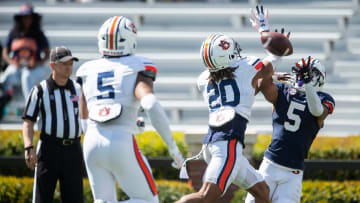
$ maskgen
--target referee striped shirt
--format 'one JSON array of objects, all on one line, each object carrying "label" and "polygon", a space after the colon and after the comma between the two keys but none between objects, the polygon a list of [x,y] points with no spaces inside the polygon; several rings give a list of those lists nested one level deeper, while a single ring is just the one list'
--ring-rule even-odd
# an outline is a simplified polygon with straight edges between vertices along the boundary
[{"label": "referee striped shirt", "polygon": [[30,121],[36,122],[38,115],[39,119],[38,126],[41,133],[63,139],[72,139],[80,137],[81,133],[79,111],[80,85],[70,79],[65,86],[58,86],[50,75],[50,78],[33,87],[27,101],[25,109],[22,118],[32,120]]}]

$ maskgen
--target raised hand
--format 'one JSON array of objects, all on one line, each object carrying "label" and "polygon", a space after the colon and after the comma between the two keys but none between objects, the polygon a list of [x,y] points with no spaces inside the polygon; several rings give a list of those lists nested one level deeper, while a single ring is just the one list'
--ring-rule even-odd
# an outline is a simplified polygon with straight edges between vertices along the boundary
[{"label": "raised hand", "polygon": [[265,13],[262,4],[259,9],[259,5],[257,5],[256,8],[256,13],[251,7],[251,14],[250,21],[252,25],[252,27],[260,33],[264,31],[269,31],[268,13],[268,11],[266,8]]},{"label": "raised hand", "polygon": [[296,63],[294,67],[292,67],[292,71],[299,75],[302,81],[306,84],[312,81],[312,76],[311,59],[312,59],[310,55],[306,63],[304,58],[301,59],[301,64],[297,63]]}]

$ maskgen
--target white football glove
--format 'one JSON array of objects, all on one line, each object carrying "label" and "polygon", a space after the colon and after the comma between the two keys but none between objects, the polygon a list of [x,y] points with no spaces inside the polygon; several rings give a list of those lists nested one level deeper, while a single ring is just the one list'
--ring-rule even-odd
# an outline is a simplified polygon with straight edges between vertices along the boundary
[{"label": "white football glove", "polygon": [[175,169],[179,169],[181,168],[184,161],[184,159],[182,155],[177,146],[175,147],[169,148],[169,151],[171,155],[174,160],[172,163],[172,167],[177,168]]},{"label": "white football glove", "polygon": [[269,30],[268,14],[268,10],[266,9],[264,14],[264,10],[262,5],[261,4],[260,9],[258,5],[256,7],[256,14],[254,10],[254,9],[251,8],[251,14],[250,21],[252,25],[252,27],[260,33],[264,31],[269,31],[270,29]]}]

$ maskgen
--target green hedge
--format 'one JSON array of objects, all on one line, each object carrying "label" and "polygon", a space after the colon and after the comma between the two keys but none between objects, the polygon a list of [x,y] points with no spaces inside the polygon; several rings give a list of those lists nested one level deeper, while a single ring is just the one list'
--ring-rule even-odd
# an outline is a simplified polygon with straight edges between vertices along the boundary
[{"label": "green hedge", "polygon": [[[360,202],[360,181],[346,181],[342,182],[334,181],[303,181],[303,185],[302,192],[301,202],[306,203],[356,203]],[[244,202],[247,193],[243,190],[238,190],[233,198],[232,203]]]},{"label": "green hedge", "polygon": [[[340,137],[330,137],[320,136],[315,139],[310,149],[308,158],[316,160],[317,159],[360,159],[360,135],[356,136]],[[271,141],[271,135],[259,135],[257,138],[257,142],[254,146],[253,151],[253,159],[261,160],[265,152]]]},{"label": "green hedge", "polygon": [[[360,158],[360,136],[336,137],[330,137],[318,136],[314,141],[310,149],[309,154],[309,159],[317,160],[320,159],[326,160],[327,159],[343,159],[347,160],[358,159]],[[304,179],[331,180],[336,180],[340,181],[347,180],[360,180],[360,169],[333,170],[313,170],[305,169],[304,175]],[[253,160],[256,166],[259,165],[263,157],[264,153],[271,141],[271,135],[259,135],[257,138],[257,142],[254,146],[253,155]]]},{"label": "green hedge", "polygon": [[[139,146],[145,156],[150,157],[169,156],[166,145],[161,138],[156,132],[152,131],[148,131],[140,134],[136,135],[136,139]],[[4,156],[23,155],[23,150],[24,146],[22,134],[22,130],[0,130],[0,156]],[[173,136],[181,152],[186,155],[188,151],[188,147],[185,142],[183,133],[178,132],[174,132]],[[39,132],[36,132],[34,138],[35,146],[39,139]]]},{"label": "green hedge", "polygon": [[[33,178],[25,177],[21,178],[6,176],[0,176],[0,202],[13,203],[30,203],[32,199]],[[165,203],[171,203],[181,198],[183,195],[188,194],[193,192],[193,189],[186,184],[178,181],[174,181],[158,180],[156,183],[160,202]],[[92,203],[93,201],[91,191],[88,180],[84,178],[84,198],[86,203]],[[117,190],[118,196],[119,201],[128,199],[125,193],[118,188]],[[54,202],[61,202],[60,198],[60,194],[59,185],[57,185],[56,191],[54,195]]]}]

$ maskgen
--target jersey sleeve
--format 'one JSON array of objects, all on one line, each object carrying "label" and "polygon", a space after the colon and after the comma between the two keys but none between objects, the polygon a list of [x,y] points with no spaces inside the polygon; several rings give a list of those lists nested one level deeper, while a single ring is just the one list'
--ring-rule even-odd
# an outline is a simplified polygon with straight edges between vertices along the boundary
[{"label": "jersey sleeve", "polygon": [[321,101],[321,102],[328,110],[329,114],[332,114],[335,108],[335,99],[334,101],[333,97],[326,93],[322,92],[319,94]]},{"label": "jersey sleeve", "polygon": [[148,77],[152,79],[154,81],[156,80],[156,76],[158,71],[156,65],[150,60],[146,58],[142,57],[141,60],[141,66],[143,67],[142,70],[139,71],[140,74],[146,77]]},{"label": "jersey sleeve", "polygon": [[32,121],[35,122],[37,118],[39,111],[41,90],[41,86],[39,85],[33,87],[29,96],[28,97],[24,111],[22,117],[22,119],[27,119]]},{"label": "jersey sleeve", "polygon": [[249,56],[251,57],[247,57],[248,61],[248,64],[252,67],[257,71],[258,71],[262,68],[263,64],[262,60],[260,58],[253,56]]}]

